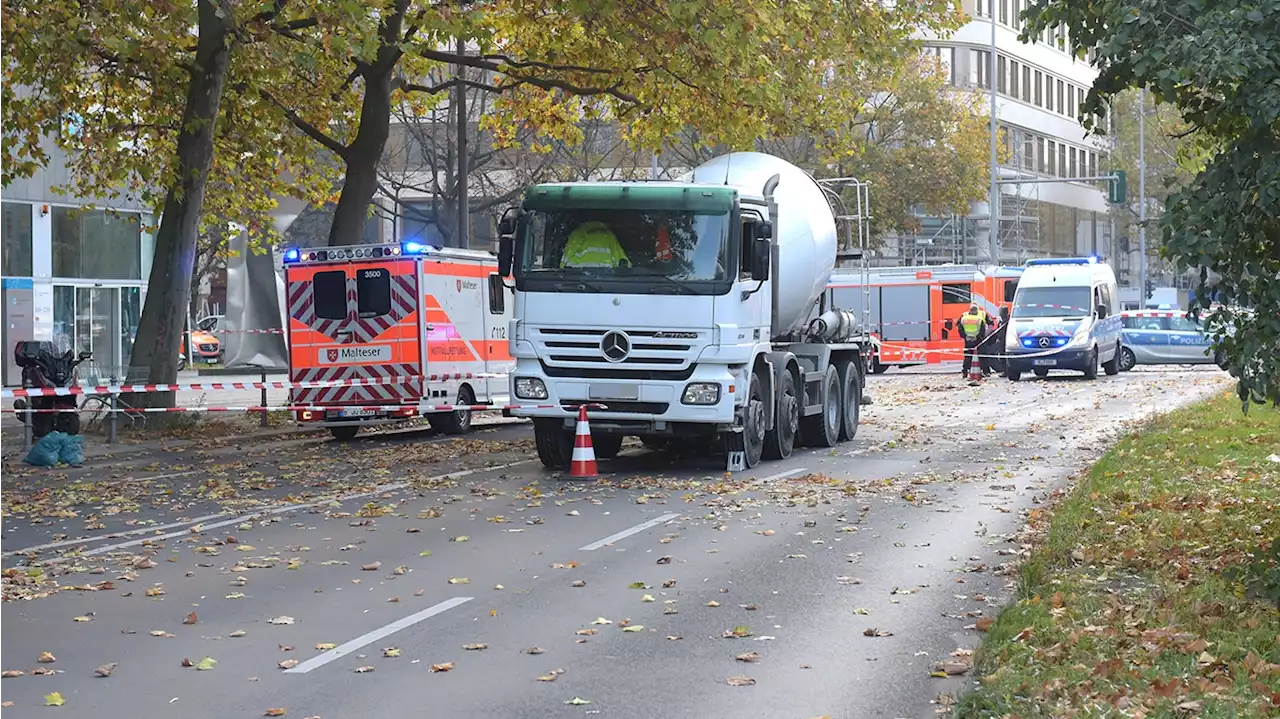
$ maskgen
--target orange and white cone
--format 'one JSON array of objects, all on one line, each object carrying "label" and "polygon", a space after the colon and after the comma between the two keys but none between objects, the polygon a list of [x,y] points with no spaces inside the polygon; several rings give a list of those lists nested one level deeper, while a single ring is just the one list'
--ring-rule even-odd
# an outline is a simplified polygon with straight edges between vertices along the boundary
[{"label": "orange and white cone", "polygon": [[983,377],[981,366],[977,364],[975,357],[975,365],[971,365],[968,377],[968,381],[970,385],[976,385],[981,384]]},{"label": "orange and white cone", "polygon": [[586,405],[581,405],[579,410],[575,433],[575,440],[570,469],[570,476],[577,478],[594,478],[598,476],[596,461],[588,421]]}]

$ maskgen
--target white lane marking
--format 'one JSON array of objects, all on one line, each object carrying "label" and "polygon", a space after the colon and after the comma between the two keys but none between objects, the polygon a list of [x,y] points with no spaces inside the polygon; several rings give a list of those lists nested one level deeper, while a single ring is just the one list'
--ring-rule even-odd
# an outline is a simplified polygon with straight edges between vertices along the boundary
[{"label": "white lane marking", "polygon": [[755,479],[754,482],[760,484],[771,482],[808,471],[806,468],[801,467],[781,472],[768,476]]},{"label": "white lane marking", "polygon": [[454,597],[367,633],[303,662],[296,666],[283,672],[293,674],[304,674],[309,672],[394,633],[472,600],[472,597]]},{"label": "white lane marking", "polygon": [[224,512],[171,523],[146,527],[122,532],[113,532],[107,535],[95,537],[88,537],[75,540],[66,540],[27,547],[22,549],[5,552],[0,556],[5,558],[15,555],[64,546],[92,543],[109,539],[114,539],[164,530],[176,527],[193,526],[203,522],[228,516],[229,513]]},{"label": "white lane marking", "polygon": [[596,542],[581,547],[578,551],[593,551],[599,549],[615,542],[669,521],[680,516],[678,513],[668,513],[653,519],[616,533]]},{"label": "white lane marking", "polygon": [[[214,529],[260,518],[298,510],[308,509],[334,502],[346,502],[408,487],[410,483],[398,482],[379,486],[372,490],[339,496],[306,503],[288,505],[259,512],[241,515],[203,526],[202,531]],[[36,565],[46,565],[110,552],[151,542],[189,535],[189,529],[144,537],[129,541],[99,547],[75,554],[39,561]],[[534,460],[522,460],[517,462],[446,473],[427,478],[423,481],[428,482],[509,468],[530,463]]]}]

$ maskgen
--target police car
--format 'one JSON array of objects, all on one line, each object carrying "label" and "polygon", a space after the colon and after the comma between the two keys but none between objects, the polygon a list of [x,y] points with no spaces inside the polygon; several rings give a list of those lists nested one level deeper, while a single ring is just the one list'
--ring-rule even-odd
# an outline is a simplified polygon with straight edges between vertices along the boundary
[{"label": "police car", "polygon": [[1196,318],[1188,317],[1185,312],[1161,308],[1157,310],[1134,310],[1121,312],[1122,324],[1120,366],[1123,371],[1127,371],[1140,364],[1205,364],[1214,363],[1224,368],[1226,362],[1222,351],[1212,349],[1212,336]]}]

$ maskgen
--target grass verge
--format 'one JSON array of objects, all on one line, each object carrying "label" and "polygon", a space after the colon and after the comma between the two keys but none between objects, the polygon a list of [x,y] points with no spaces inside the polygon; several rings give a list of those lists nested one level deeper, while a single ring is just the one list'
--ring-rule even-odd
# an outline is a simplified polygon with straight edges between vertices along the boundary
[{"label": "grass verge", "polygon": [[962,719],[994,717],[1280,717],[1280,463],[1269,458],[1280,453],[1280,410],[1255,406],[1244,416],[1236,399],[1225,395],[1159,418],[1119,441],[1049,515],[1036,510],[1027,531],[1037,546],[1021,569],[1017,601],[1002,611],[977,654],[978,687],[959,699],[955,715]]}]

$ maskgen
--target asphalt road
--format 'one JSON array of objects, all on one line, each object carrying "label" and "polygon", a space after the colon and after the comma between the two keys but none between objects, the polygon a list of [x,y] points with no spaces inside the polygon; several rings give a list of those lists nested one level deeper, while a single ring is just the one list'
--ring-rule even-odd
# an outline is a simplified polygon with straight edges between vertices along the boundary
[{"label": "asphalt road", "polygon": [[[5,476],[4,567],[49,578],[5,579],[3,669],[26,672],[1,684],[10,716],[216,719],[263,716],[271,708],[297,718],[471,717],[764,718],[935,717],[967,683],[967,652],[981,640],[975,625],[1009,599],[1010,565],[1025,548],[1011,540],[1027,513],[1059,491],[1129,423],[1228,387],[1229,378],[1215,370],[1139,370],[1091,383],[1069,377],[967,388],[956,373],[892,371],[871,381],[875,398],[854,441],[727,476],[717,461],[627,448],[598,482],[564,481],[538,466],[524,425],[499,427],[460,441],[414,432],[369,437],[349,445],[306,439],[118,459],[79,471]],[[42,708],[53,691],[65,702],[58,710]],[[96,676],[94,668],[113,663],[109,678]]]}]

